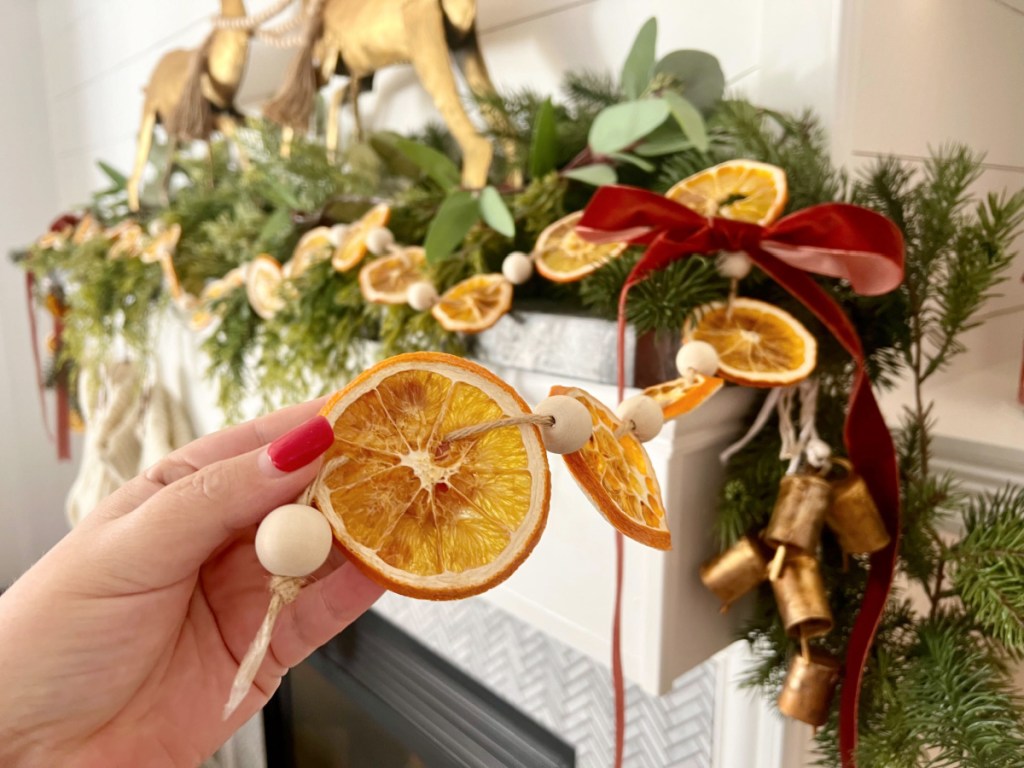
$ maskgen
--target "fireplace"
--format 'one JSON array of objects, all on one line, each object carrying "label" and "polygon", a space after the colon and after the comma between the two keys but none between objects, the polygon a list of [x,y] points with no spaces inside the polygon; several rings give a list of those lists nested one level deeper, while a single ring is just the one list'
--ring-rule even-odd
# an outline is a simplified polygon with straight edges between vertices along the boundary
[{"label": "fireplace", "polygon": [[576,765],[575,749],[374,612],[370,612],[288,674],[264,713],[268,768],[422,768],[528,766],[539,768],[561,768]]}]

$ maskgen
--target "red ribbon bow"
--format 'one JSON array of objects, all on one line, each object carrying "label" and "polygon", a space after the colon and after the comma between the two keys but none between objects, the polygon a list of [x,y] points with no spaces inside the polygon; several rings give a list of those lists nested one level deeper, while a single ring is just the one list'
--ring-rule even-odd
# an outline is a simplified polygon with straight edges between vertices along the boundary
[{"label": "red ribbon bow", "polygon": [[849,640],[840,707],[839,744],[844,768],[854,768],[858,731],[858,705],[864,669],[894,577],[900,534],[900,516],[898,472],[893,442],[872,391],[859,334],[837,303],[808,273],[845,279],[859,295],[879,295],[895,289],[903,280],[904,245],[902,235],[893,222],[878,213],[854,205],[831,203],[805,208],[767,227],[720,218],[707,218],[678,203],[648,191],[622,186],[600,187],[585,210],[576,232],[591,242],[627,242],[649,246],[626,280],[619,301],[619,388],[624,389],[623,359],[626,297],[629,289],[649,274],[691,254],[719,251],[744,251],[749,258],[813,313],[828,329],[852,357],[856,365],[843,433],[847,452],[858,473],[863,477],[884,519],[892,541],[887,548],[871,556],[871,567],[865,594]]}]

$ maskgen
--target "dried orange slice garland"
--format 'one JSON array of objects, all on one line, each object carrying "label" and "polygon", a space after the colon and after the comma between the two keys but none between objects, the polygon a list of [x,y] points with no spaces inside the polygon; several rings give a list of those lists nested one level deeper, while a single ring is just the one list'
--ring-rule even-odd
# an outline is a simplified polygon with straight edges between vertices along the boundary
[{"label": "dried orange slice garland", "polygon": [[359,284],[363,296],[368,302],[391,305],[406,304],[409,287],[423,279],[426,261],[424,248],[409,245],[399,249],[397,253],[374,260],[364,265],[359,272]]},{"label": "dried orange slice garland", "polygon": [[254,312],[264,319],[271,319],[285,304],[285,300],[279,291],[284,278],[278,261],[267,254],[260,254],[249,264],[246,275],[246,289],[250,304]]},{"label": "dried orange slice garland", "polygon": [[683,335],[684,342],[702,341],[711,345],[718,354],[718,374],[729,381],[753,387],[787,386],[806,379],[816,368],[817,342],[808,330],[790,314],[770,303],[744,298],[736,298],[729,302],[716,302],[699,309],[687,322]]},{"label": "dried orange slice garland", "polygon": [[477,333],[493,326],[511,308],[513,292],[512,285],[501,273],[474,275],[457,284],[443,294],[431,310],[434,317],[445,330],[472,333]]},{"label": "dried orange slice garland", "polygon": [[366,371],[327,403],[322,412],[334,425],[335,441],[314,484],[314,500],[331,524],[335,537],[353,562],[372,578],[398,594],[427,599],[457,599],[482,592],[507,578],[534,548],[546,521],[550,494],[549,470],[539,428],[531,425],[500,427],[474,437],[448,441],[447,436],[464,427],[529,413],[529,407],[513,389],[482,367],[456,357],[433,353],[413,353],[392,358]]},{"label": "dried orange slice garland", "polygon": [[730,160],[693,175],[677,183],[666,192],[667,197],[707,217],[715,216],[734,220],[766,225],[775,220],[782,212],[788,199],[788,187],[785,172],[779,167],[750,160]]},{"label": "dried orange slice garland", "polygon": [[564,455],[566,464],[577,483],[595,506],[617,530],[635,540],[654,548],[666,550],[672,547],[659,485],[648,455],[637,437],[628,431],[623,433],[623,421],[599,401],[580,389],[555,386],[550,391],[551,395],[566,395],[584,404],[591,417],[593,434],[581,450]]},{"label": "dried orange slice garland", "polygon": [[385,204],[379,204],[372,208],[358,220],[349,225],[332,257],[332,265],[336,271],[345,272],[357,266],[365,256],[368,250],[367,240],[371,232],[386,225],[390,217],[390,207]]},{"label": "dried orange slice garland", "polygon": [[566,216],[547,227],[538,238],[533,253],[534,264],[538,273],[551,281],[565,283],[578,281],[595,271],[609,261],[621,255],[627,247],[627,243],[595,244],[583,240],[575,233],[575,228],[582,216],[581,211]]},{"label": "dried orange slice garland", "polygon": [[696,373],[645,388],[643,394],[655,400],[662,408],[666,420],[674,419],[696,409],[721,389],[725,382],[720,378]]}]

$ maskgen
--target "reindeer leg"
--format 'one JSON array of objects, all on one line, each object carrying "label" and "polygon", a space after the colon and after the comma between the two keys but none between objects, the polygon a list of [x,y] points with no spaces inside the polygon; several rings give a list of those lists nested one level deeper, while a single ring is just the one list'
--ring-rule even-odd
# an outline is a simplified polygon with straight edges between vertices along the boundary
[{"label": "reindeer leg", "polygon": [[340,140],[340,110],[347,93],[348,83],[332,92],[328,108],[326,132],[326,148],[329,161],[336,162],[337,152]]},{"label": "reindeer leg", "polygon": [[177,138],[171,135],[168,135],[165,163],[161,176],[161,202],[167,208],[170,204],[170,180],[174,163],[174,158],[177,146]]},{"label": "reindeer leg", "polygon": [[403,7],[406,47],[423,86],[430,95],[463,152],[462,183],[469,188],[482,188],[486,183],[493,150],[490,142],[479,134],[463,108],[457,89],[445,36],[441,4],[433,0],[409,0]]},{"label": "reindeer leg", "polygon": [[248,170],[250,164],[247,154],[244,148],[237,140],[237,121],[230,114],[219,114],[216,119],[216,127],[229,141],[235,148],[238,158],[240,168],[244,171]]},{"label": "reindeer leg", "polygon": [[291,154],[291,144],[294,134],[294,130],[289,126],[283,126],[281,130],[281,137],[280,156],[285,159],[289,158]]},{"label": "reindeer leg", "polygon": [[358,106],[358,97],[360,90],[360,79],[356,77],[352,77],[347,85],[348,97],[353,113],[355,128],[356,140],[360,143],[364,141],[364,132],[361,117]]},{"label": "reindeer leg", "polygon": [[152,145],[153,132],[156,120],[156,112],[147,105],[144,110],[142,122],[139,130],[134,168],[127,184],[128,202],[130,211],[138,211],[140,207],[140,187],[142,178]]},{"label": "reindeer leg", "polygon": [[478,99],[482,99],[481,112],[492,131],[507,138],[501,139],[509,169],[509,177],[507,181],[514,187],[523,186],[522,171],[517,162],[518,152],[507,116],[497,103],[497,91],[492,82],[479,46],[475,28],[473,28],[455,55],[456,62],[471,90]]}]

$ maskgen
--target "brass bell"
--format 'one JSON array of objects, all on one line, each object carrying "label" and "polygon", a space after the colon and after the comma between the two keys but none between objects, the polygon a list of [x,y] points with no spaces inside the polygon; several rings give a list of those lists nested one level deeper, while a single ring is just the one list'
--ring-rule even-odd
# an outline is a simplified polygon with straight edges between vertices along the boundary
[{"label": "brass bell", "polygon": [[805,552],[814,552],[819,544],[822,525],[829,506],[831,487],[828,481],[816,475],[804,474],[793,474],[782,477],[779,492],[770,521],[763,535],[766,542],[774,548],[783,545],[795,547]]},{"label": "brass bell", "polygon": [[839,662],[829,654],[819,650],[813,650],[807,655],[798,655],[793,658],[778,701],[779,710],[785,715],[817,727],[822,726],[827,722],[830,702],[839,679]]},{"label": "brass bell", "polygon": [[880,513],[872,498],[865,482],[853,469],[852,465],[847,459],[834,459],[832,463],[845,470],[845,475],[832,483],[833,502],[825,517],[826,524],[833,530],[843,551],[848,554],[870,554],[885,548],[891,539]]},{"label": "brass bell", "polygon": [[824,584],[816,558],[810,555],[796,553],[789,556],[779,578],[772,583],[776,601],[782,620],[788,634],[795,638],[814,638],[827,634],[833,626],[833,620]]},{"label": "brass bell", "polygon": [[700,577],[705,586],[719,598],[722,603],[722,613],[726,612],[731,604],[762,582],[767,578],[768,562],[761,542],[751,536],[744,536],[731,547],[702,565],[700,569]]}]

